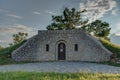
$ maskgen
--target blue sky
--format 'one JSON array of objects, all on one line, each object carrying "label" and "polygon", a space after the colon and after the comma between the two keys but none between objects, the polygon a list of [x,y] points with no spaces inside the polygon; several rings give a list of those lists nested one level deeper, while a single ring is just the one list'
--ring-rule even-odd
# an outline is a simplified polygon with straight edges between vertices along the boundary
[{"label": "blue sky", "polygon": [[113,33],[118,36],[120,36],[120,0],[0,0],[0,45],[2,45],[4,46],[12,42],[12,35],[20,31],[29,33],[29,37],[34,35],[37,34],[37,30],[42,30],[46,29],[46,26],[50,24],[52,22],[51,20],[51,16],[54,15],[61,15],[62,12],[65,7],[72,8],[74,7],[75,8],[78,10],[82,10],[85,9],[89,12],[86,12],[84,18],[88,18],[91,21],[93,21],[97,19],[100,19],[109,23],[111,28],[112,28],[111,33],[111,34]]}]

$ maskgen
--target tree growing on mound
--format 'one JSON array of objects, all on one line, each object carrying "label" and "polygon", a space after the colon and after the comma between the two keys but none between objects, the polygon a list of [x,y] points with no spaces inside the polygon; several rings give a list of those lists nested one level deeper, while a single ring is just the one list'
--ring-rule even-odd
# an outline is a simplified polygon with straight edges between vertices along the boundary
[{"label": "tree growing on mound", "polygon": [[[97,20],[93,22],[88,24],[88,20],[86,20],[82,19],[82,18],[81,14],[85,12],[86,12],[86,10],[80,11],[76,11],[75,8],[72,8],[71,10],[67,8],[65,8],[62,15],[58,16],[52,16],[52,20],[53,22],[49,25],[47,27],[48,30],[66,30],[75,29],[80,29],[84,31],[89,34],[91,34],[91,33],[96,36],[99,37],[104,37],[105,39],[109,39],[108,37],[110,33],[111,28],[109,27],[109,23],[105,22],[100,21],[102,20]],[[77,27],[77,26],[81,26],[78,28]]]},{"label": "tree growing on mound", "polygon": [[76,11],[75,8],[73,8],[70,10],[67,8],[65,8],[63,12],[63,15],[57,16],[52,16],[52,21],[54,22],[47,26],[48,31],[49,30],[63,30],[74,29],[78,28],[76,26],[84,25],[89,21],[87,20],[82,20],[81,13],[85,12],[87,10],[80,11]]}]

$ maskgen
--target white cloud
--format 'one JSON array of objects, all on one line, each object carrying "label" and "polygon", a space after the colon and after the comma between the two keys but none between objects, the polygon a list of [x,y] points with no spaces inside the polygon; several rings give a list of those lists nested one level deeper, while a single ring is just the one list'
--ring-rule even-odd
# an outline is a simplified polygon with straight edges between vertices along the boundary
[{"label": "white cloud", "polygon": [[22,19],[22,17],[14,14],[7,14],[7,16],[18,19]]},{"label": "white cloud", "polygon": [[33,28],[29,27],[23,25],[17,24],[12,28],[15,28],[17,30],[21,30],[25,31],[30,32],[33,30],[31,29]]},{"label": "white cloud", "polygon": [[114,27],[115,32],[118,36],[120,33],[120,22],[116,24],[116,27]]},{"label": "white cloud", "polygon": [[14,14],[11,14],[11,12],[7,10],[3,9],[0,9],[0,13],[2,13],[6,15],[7,16],[18,19],[22,19],[22,17]]},{"label": "white cloud", "polygon": [[90,19],[90,21],[93,21],[100,18],[104,16],[105,13],[106,15],[106,13],[111,11],[111,14],[114,15],[116,14],[116,8],[115,10],[116,6],[116,1],[114,0],[83,0],[85,1],[81,1],[80,4],[80,10],[86,9],[88,11],[85,13],[85,17],[86,17]]},{"label": "white cloud", "polygon": [[116,15],[116,9],[111,11],[113,12],[110,14],[115,15]]},{"label": "white cloud", "polygon": [[113,27],[112,31],[116,36],[120,36],[120,22],[119,22],[114,26],[116,27]]},{"label": "white cloud", "polygon": [[119,33],[115,33],[116,36],[120,36],[120,31]]},{"label": "white cloud", "polygon": [[116,30],[119,30],[120,32],[120,22],[116,24]]},{"label": "white cloud", "polygon": [[33,12],[33,14],[37,15],[41,15],[41,13],[39,12]]},{"label": "white cloud", "polygon": [[3,44],[6,44],[6,45],[2,45],[4,46],[6,46],[8,44],[11,43],[12,43],[12,35],[18,33],[19,32],[23,32],[28,33],[28,38],[29,38],[34,35],[36,34],[37,30],[34,29],[34,28],[23,25],[19,24],[15,24],[11,25],[0,25],[0,44],[1,46],[3,42]]},{"label": "white cloud", "polygon": [[0,26],[0,33],[9,34],[14,34],[20,32],[25,32],[29,34],[29,36],[31,36],[35,34],[36,33],[32,30],[35,30],[31,27],[26,26],[19,24],[16,24],[12,25],[3,25],[5,26],[1,25]]},{"label": "white cloud", "polygon": [[56,13],[49,10],[46,10],[45,13],[47,13],[51,15],[56,15]]},{"label": "white cloud", "polygon": [[10,43],[12,41],[8,40],[0,40],[0,43]]},{"label": "white cloud", "polygon": [[0,9],[0,13],[6,13],[10,11],[4,9]]}]

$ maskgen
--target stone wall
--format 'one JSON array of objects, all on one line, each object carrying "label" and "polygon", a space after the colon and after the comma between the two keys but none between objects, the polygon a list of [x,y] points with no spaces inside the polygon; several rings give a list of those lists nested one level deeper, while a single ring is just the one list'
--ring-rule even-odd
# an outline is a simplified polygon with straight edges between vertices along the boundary
[{"label": "stone wall", "polygon": [[[38,33],[39,34],[29,39],[28,40],[26,43],[12,53],[12,58],[16,61],[58,61],[58,44],[62,42],[63,43],[66,45],[66,61],[95,61],[93,62],[108,61],[110,59],[110,55],[113,54],[105,48],[97,39],[91,36],[84,33],[83,31],[79,30],[57,30],[53,31],[49,30],[42,30],[38,31]],[[78,51],[75,51],[74,49],[74,45],[77,44],[78,44]],[[49,46],[49,51],[46,51],[46,44],[50,45]]]},{"label": "stone wall", "polygon": [[26,41],[28,42],[26,42],[20,47],[14,51],[12,52],[12,56],[13,60],[18,61],[35,61],[36,59],[36,54],[33,53],[36,53],[37,50],[36,49],[37,41],[36,43],[37,37],[37,35],[36,35],[31,38]]}]

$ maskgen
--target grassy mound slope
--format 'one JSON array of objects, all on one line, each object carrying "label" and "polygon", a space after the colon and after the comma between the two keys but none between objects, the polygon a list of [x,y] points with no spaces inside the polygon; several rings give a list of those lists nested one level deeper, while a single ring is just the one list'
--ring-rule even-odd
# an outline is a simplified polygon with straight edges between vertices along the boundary
[{"label": "grassy mound slope", "polygon": [[19,47],[24,43],[27,41],[24,41],[20,43],[12,46],[10,47],[8,47],[4,49],[0,50],[0,65],[3,64],[8,64],[13,63],[12,59],[11,58],[11,53]]},{"label": "grassy mound slope", "polygon": [[109,50],[114,53],[117,54],[117,57],[120,58],[120,46],[119,46],[108,41],[103,38],[101,38],[99,39],[104,46]]}]

